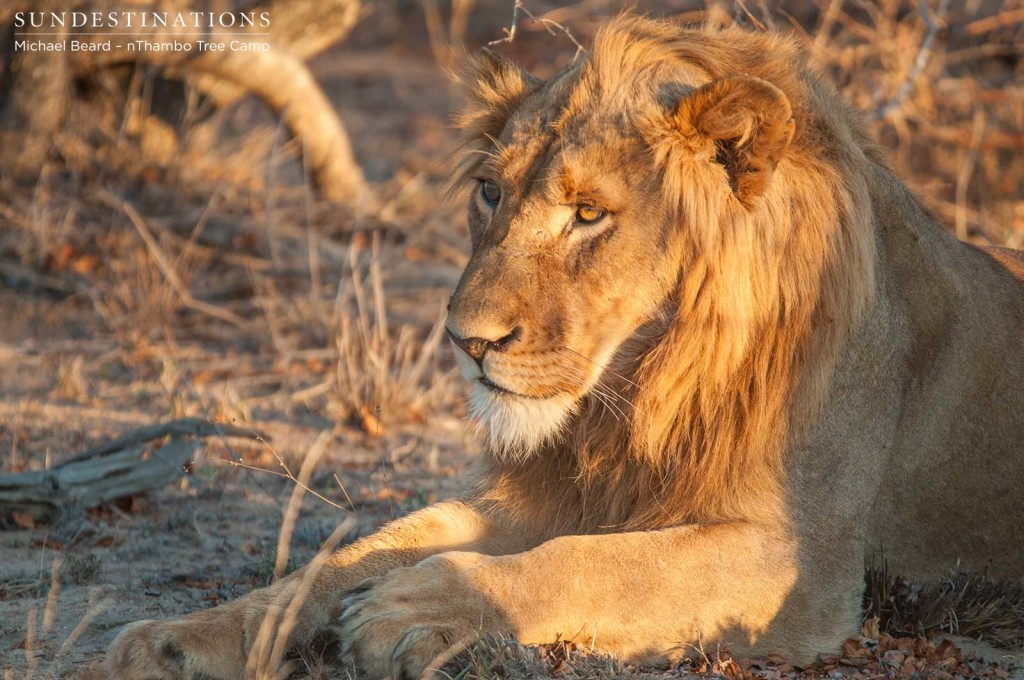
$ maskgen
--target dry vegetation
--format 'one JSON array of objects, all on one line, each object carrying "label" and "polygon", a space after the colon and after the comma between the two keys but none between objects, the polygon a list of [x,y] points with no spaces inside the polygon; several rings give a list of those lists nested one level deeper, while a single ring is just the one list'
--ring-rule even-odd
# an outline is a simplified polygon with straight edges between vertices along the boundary
[{"label": "dry vegetation", "polygon": [[[0,667],[8,677],[82,677],[121,624],[135,619],[173,616],[235,596],[312,557],[323,543],[344,543],[398,514],[453,493],[475,447],[462,425],[463,399],[439,333],[444,303],[467,256],[461,205],[441,202],[453,137],[447,121],[458,96],[445,75],[463,46],[474,48],[500,37],[512,17],[512,1],[383,0],[369,4],[349,41],[312,59],[312,71],[345,120],[373,198],[341,206],[319,200],[298,145],[263,105],[250,97],[222,108],[150,68],[119,67],[78,81],[67,122],[53,140],[51,155],[30,183],[7,175],[0,153],[0,473],[40,469],[133,426],[191,415],[268,431],[273,443],[209,440],[188,475],[164,491],[87,509],[68,507],[49,522],[14,512],[0,518]],[[842,0],[714,3],[669,0],[638,4],[641,11],[804,34],[814,59],[872,119],[899,172],[953,232],[968,240],[1024,248],[1024,7],[1020,0]],[[975,662],[924,639],[939,632],[959,632],[1019,645],[1024,597],[1018,583],[990,588],[965,576],[922,588],[873,575],[865,638],[814,670],[819,674],[1006,677],[1006,667]],[[622,3],[600,0],[559,3],[537,0],[524,5],[541,23],[521,14],[516,38],[498,47],[543,78],[569,62],[576,48]],[[484,641],[448,666],[453,678],[662,676],[559,645],[537,651]],[[695,650],[690,663],[667,674],[694,672],[740,677],[788,677],[796,672],[778,659],[739,664],[719,658],[719,650]],[[350,677],[345,665],[326,667],[313,656],[304,661],[311,677]]]}]

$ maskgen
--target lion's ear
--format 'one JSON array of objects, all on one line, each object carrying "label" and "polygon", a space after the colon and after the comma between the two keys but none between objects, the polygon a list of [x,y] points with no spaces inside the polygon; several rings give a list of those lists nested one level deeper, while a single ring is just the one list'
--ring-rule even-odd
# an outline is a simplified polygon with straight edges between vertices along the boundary
[{"label": "lion's ear", "polygon": [[731,77],[711,82],[690,93],[679,102],[676,112],[676,123],[684,134],[695,135],[714,143],[716,151],[716,161],[726,168],[734,195],[747,207],[765,191],[777,164],[784,154],[794,134],[794,124],[791,106],[787,97],[779,88],[761,79],[750,77]]},{"label": "lion's ear", "polygon": [[526,94],[533,90],[541,82],[506,58],[485,48],[477,55],[466,59],[458,79],[466,93],[466,105],[457,119],[457,125],[471,136],[497,135],[512,112]]}]

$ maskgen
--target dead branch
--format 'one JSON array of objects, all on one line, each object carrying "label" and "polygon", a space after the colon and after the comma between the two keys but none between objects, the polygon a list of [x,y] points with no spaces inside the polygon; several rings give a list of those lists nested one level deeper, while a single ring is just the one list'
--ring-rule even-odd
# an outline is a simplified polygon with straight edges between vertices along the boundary
[{"label": "dead branch", "polygon": [[504,44],[512,43],[516,39],[520,14],[525,14],[530,20],[544,28],[549,34],[554,35],[556,30],[561,31],[573,43],[577,50],[574,56],[574,61],[587,52],[584,46],[577,40],[568,27],[556,21],[542,16],[538,17],[525,7],[521,0],[515,0],[513,7],[513,13],[510,27],[503,29],[505,37],[488,42],[485,47],[489,48]]},{"label": "dead branch", "polygon": [[765,32],[769,30],[767,26],[758,19],[746,6],[744,0],[736,0],[735,20],[739,21],[744,14],[758,30]]},{"label": "dead branch", "polygon": [[975,36],[982,35],[996,29],[1011,26],[1020,23],[1024,23],[1024,8],[1000,12],[994,15],[973,21],[962,27],[962,31],[968,35]]},{"label": "dead branch", "polygon": [[502,30],[506,37],[493,40],[487,43],[487,47],[495,47],[501,44],[513,43],[517,35],[519,20],[519,16],[523,8],[520,0],[515,0],[513,8],[511,23],[510,27]]},{"label": "dead branch", "polygon": [[146,426],[133,430],[105,443],[77,453],[66,461],[48,470],[0,475],[0,507],[27,512],[36,517],[51,515],[59,508],[74,505],[90,507],[122,497],[161,487],[184,474],[183,467],[192,460],[204,437],[243,437],[256,440],[264,439],[263,435],[249,429],[193,418],[183,419]]},{"label": "dead branch", "polygon": [[912,65],[894,96],[887,102],[877,108],[874,113],[874,119],[879,120],[885,118],[890,112],[901,106],[903,102],[910,93],[918,77],[929,61],[933,44],[940,28],[939,24],[949,5],[949,0],[940,0],[934,19],[930,14],[926,0],[919,0],[918,5],[919,14],[926,27],[925,35]]},{"label": "dead branch", "polygon": [[356,0],[272,0],[267,8],[272,20],[270,31],[271,40],[297,57],[307,59],[344,40],[356,24],[360,14],[360,3]]},{"label": "dead branch", "polygon": [[[64,53],[36,52],[13,53],[13,34],[10,39],[9,66],[0,61],[0,81],[4,70],[8,70],[9,82],[3,85],[9,94],[0,101],[0,145],[10,154],[4,161],[16,175],[28,177],[38,174],[40,159],[48,157],[53,141],[53,136],[60,128],[67,114],[69,104],[68,89],[69,85],[67,59]],[[0,13],[0,52],[4,51],[3,26],[9,22],[13,25],[13,13],[22,7],[16,3],[9,9],[10,17]],[[48,11],[59,8],[54,0],[46,0],[40,3],[39,9]]]},{"label": "dead branch", "polygon": [[350,139],[333,106],[301,59],[284,51],[271,47],[269,51],[253,53],[232,52],[208,53],[190,66],[196,70],[238,85],[263,100],[284,122],[295,136],[299,138],[313,179],[325,199],[341,202],[359,200],[365,193],[365,181],[362,171],[355,158]]},{"label": "dead branch", "polygon": [[[336,111],[303,61],[342,39],[351,31],[359,15],[360,0],[276,0],[266,5],[273,21],[267,30],[252,29],[236,32],[213,28],[198,36],[184,28],[164,28],[148,38],[156,43],[174,41],[192,46],[190,50],[113,50],[109,52],[78,51],[59,56],[67,72],[77,77],[120,63],[135,62],[157,66],[170,76],[187,80],[223,107],[248,93],[263,100],[301,142],[314,181],[324,198],[336,202],[354,202],[367,196],[364,175],[353,154],[350,139]],[[255,49],[214,51],[200,49],[200,43],[233,41]],[[85,44],[102,42],[108,37],[83,34],[74,36]],[[48,65],[49,82],[66,82]],[[18,87],[32,101],[37,101],[32,90]],[[128,33],[132,29],[120,27],[107,34]],[[15,62],[35,58],[17,53]]]},{"label": "dead branch", "polygon": [[[266,51],[245,51],[199,52],[197,47],[190,51],[121,51],[106,53],[76,52],[72,68],[79,75],[127,58],[167,69],[169,73],[182,75],[208,93],[212,93],[220,104],[229,103],[241,92],[251,93],[267,104],[301,142],[314,181],[324,198],[338,202],[356,201],[366,194],[364,175],[354,156],[350,139],[337,113],[302,59],[272,43]],[[245,38],[222,36],[215,30],[203,38],[208,41],[240,41],[255,44],[264,40],[260,37]],[[170,32],[153,39],[183,41]],[[187,37],[184,42],[200,42]],[[228,90],[219,89],[227,83]]]},{"label": "dead branch", "polygon": [[[920,127],[920,132],[929,138],[963,148],[969,147],[974,143],[972,130],[965,126],[945,127],[923,122]],[[991,129],[986,131],[984,136],[978,144],[980,149],[986,152],[1003,149],[1018,152],[1024,151],[1024,134],[1017,134]]]},{"label": "dead branch", "polygon": [[143,218],[132,205],[109,194],[100,194],[100,200],[117,209],[121,210],[130,220],[157,264],[165,278],[178,295],[183,305],[193,310],[227,322],[241,328],[247,327],[246,321],[231,311],[195,298],[186,284],[181,279],[166,256]]}]

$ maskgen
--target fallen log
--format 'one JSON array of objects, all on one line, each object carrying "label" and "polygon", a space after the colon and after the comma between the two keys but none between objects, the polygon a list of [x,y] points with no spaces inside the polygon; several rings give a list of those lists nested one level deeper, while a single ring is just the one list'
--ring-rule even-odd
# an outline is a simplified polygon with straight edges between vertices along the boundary
[{"label": "fallen log", "polygon": [[119,498],[162,487],[186,474],[184,468],[193,458],[205,437],[243,437],[255,440],[264,440],[263,435],[252,430],[193,418],[187,418],[135,429],[109,441],[76,454],[66,461],[47,470],[8,474],[0,474],[0,508],[27,513],[36,519],[54,515],[60,508],[70,506],[91,507]]}]

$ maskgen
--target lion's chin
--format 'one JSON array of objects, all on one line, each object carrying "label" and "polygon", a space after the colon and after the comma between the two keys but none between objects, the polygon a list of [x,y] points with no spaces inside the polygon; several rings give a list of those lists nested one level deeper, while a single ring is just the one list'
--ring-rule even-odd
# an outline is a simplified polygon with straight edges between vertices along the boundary
[{"label": "lion's chin", "polygon": [[553,397],[539,399],[499,393],[477,382],[473,385],[470,406],[471,417],[485,430],[492,455],[510,462],[524,460],[543,445],[558,438],[566,422],[575,411],[578,400],[570,395],[557,395]]}]

